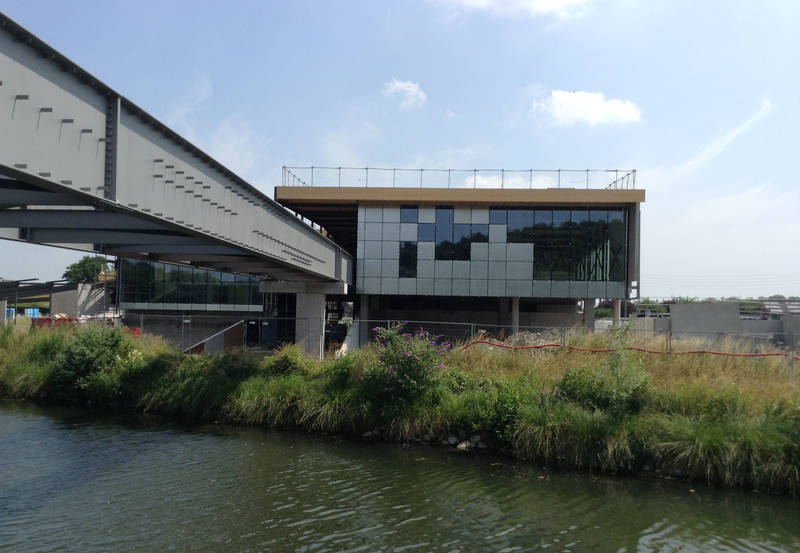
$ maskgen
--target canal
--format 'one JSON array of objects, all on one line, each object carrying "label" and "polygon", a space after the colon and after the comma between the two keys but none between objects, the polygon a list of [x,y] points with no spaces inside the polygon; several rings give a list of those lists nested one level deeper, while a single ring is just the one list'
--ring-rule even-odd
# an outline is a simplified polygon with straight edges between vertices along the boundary
[{"label": "canal", "polygon": [[506,459],[473,456],[430,447],[355,443],[351,441],[294,433],[212,426],[184,426],[138,418],[102,417],[86,411],[0,402],[0,551],[26,552],[185,551],[232,552],[480,551],[665,552],[718,551],[800,551],[800,500],[745,491],[723,491],[677,481],[555,473]]}]

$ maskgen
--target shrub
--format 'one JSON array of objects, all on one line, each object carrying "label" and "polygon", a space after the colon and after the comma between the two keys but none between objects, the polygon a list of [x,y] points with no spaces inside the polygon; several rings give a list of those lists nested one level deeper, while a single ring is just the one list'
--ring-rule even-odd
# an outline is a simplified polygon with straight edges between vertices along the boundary
[{"label": "shrub", "polygon": [[642,367],[634,363],[623,367],[615,366],[608,368],[596,368],[592,370],[584,368],[569,368],[557,386],[559,395],[563,398],[593,409],[608,409],[620,414],[631,414],[639,412],[649,398],[650,391],[648,375]]},{"label": "shrub", "polygon": [[104,397],[118,395],[119,379],[110,379],[108,374],[113,372],[136,355],[133,340],[120,329],[101,326],[89,326],[76,332],[55,358],[53,371],[47,384],[48,391],[60,400],[74,402],[88,397],[97,392]]},{"label": "shrub", "polygon": [[397,416],[428,392],[436,381],[439,370],[445,367],[441,360],[450,344],[438,345],[436,339],[421,329],[417,334],[401,333],[402,324],[387,328],[377,328],[377,353],[375,359],[365,368],[361,382],[361,388],[364,398],[371,403],[373,411],[378,415],[389,418]]},{"label": "shrub", "polygon": [[282,348],[272,356],[264,358],[261,367],[265,375],[283,375],[298,371],[305,371],[311,367],[313,363],[302,351],[297,345],[290,345]]}]

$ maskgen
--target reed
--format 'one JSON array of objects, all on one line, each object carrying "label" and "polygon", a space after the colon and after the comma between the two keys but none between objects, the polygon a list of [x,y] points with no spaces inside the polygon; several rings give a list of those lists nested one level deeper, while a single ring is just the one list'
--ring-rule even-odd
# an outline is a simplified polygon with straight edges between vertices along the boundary
[{"label": "reed", "polygon": [[[22,332],[0,328],[0,397],[164,414],[196,421],[215,421],[360,436],[367,431],[384,439],[434,441],[477,433],[496,450],[520,458],[565,468],[610,473],[649,471],[728,486],[794,492],[800,488],[800,365],[781,358],[751,358],[696,355],[668,356],[627,351],[630,346],[659,349],[657,340],[618,333],[570,336],[568,344],[583,347],[614,350],[610,353],[589,353],[558,349],[515,351],[484,346],[456,347],[446,351],[426,337],[414,338],[397,333],[377,344],[337,359],[311,361],[297,347],[287,347],[266,358],[240,349],[208,357],[180,354],[155,337],[135,339],[115,329],[97,327],[84,329],[45,329]],[[752,351],[752,344],[729,339],[714,344],[691,339],[672,344],[675,349],[717,349],[735,352]],[[515,340],[543,339],[523,336]]]}]

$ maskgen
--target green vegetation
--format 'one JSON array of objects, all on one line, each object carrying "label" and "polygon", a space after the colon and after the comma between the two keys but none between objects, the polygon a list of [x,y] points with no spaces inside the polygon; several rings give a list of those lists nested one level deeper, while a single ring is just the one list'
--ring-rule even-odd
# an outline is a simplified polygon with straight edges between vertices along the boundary
[{"label": "green vegetation", "polygon": [[[653,472],[730,486],[797,493],[800,483],[800,363],[777,357],[760,358],[650,355],[621,349],[629,344],[659,349],[654,342],[634,343],[623,333],[573,335],[570,345],[616,348],[612,354],[596,354],[558,349],[519,351],[479,346],[450,348],[424,333],[404,334],[402,328],[383,329],[377,344],[337,359],[319,362],[308,359],[295,347],[285,347],[269,358],[238,350],[207,357],[181,355],[151,335],[136,339],[119,330],[100,326],[77,329],[44,329],[21,332],[10,327],[0,329],[0,397],[163,414],[194,420],[292,428],[395,440],[443,441],[452,435],[462,439],[476,433],[497,452],[558,467],[603,472]],[[731,341],[714,344],[717,350],[752,351],[752,344]],[[686,341],[672,343],[674,349],[698,349],[705,344]]]},{"label": "green vegetation", "polygon": [[100,273],[108,268],[108,263],[106,259],[102,257],[86,255],[78,261],[68,266],[61,277],[73,283],[93,283],[97,282]]}]

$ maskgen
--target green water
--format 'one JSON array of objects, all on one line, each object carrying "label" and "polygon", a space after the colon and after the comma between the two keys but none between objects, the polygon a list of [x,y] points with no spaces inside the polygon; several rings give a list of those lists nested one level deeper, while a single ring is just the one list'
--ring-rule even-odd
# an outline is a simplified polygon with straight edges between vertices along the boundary
[{"label": "green water", "polygon": [[153,423],[137,419],[101,418],[88,412],[0,403],[0,551],[36,552],[175,551],[241,552],[410,551],[629,551],[800,551],[800,501],[745,492],[716,491],[673,481],[549,473],[530,466],[492,458],[480,458],[422,446],[372,445],[292,433]]}]

